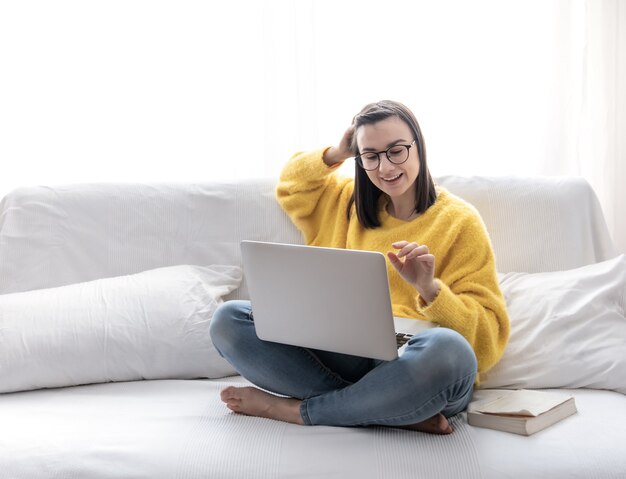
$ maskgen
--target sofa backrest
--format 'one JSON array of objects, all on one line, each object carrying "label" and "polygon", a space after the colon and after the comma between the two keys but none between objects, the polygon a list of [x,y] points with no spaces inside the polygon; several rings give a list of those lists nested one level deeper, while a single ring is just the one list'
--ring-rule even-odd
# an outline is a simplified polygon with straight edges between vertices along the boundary
[{"label": "sofa backrest", "polygon": [[[17,189],[5,197],[0,204],[0,294],[58,286],[95,279],[134,273],[158,267],[180,264],[241,264],[239,242],[244,239],[293,243],[302,243],[301,237],[274,199],[275,179],[255,181],[191,184],[90,184],[50,187],[28,187]],[[568,269],[610,258],[615,254],[596,196],[585,180],[569,178],[466,178],[447,176],[438,179],[438,183],[473,204],[480,212],[491,235],[499,272],[520,271],[534,272]],[[247,298],[246,281],[232,297]]]},{"label": "sofa backrest", "polygon": [[578,177],[469,177],[445,176],[437,179],[437,183],[474,205],[478,210],[486,225],[494,247],[499,272],[534,272],[567,270],[612,258],[618,254],[610,236],[597,196],[587,181]]}]

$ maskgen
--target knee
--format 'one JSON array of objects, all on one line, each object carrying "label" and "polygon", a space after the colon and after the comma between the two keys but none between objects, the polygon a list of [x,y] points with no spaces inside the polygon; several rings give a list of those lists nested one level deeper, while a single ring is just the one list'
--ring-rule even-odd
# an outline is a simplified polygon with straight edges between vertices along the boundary
[{"label": "knee", "polygon": [[423,372],[425,365],[439,378],[446,377],[452,382],[477,373],[477,361],[476,356],[470,344],[459,332],[446,328],[440,327],[427,330],[411,339],[407,348],[407,352],[414,348],[420,350],[421,359],[415,366]]},{"label": "knee", "polygon": [[477,365],[475,353],[467,340],[458,332],[448,328],[441,327],[433,329],[430,341],[432,342],[433,350],[440,353],[444,358],[455,364],[466,364],[471,369],[475,369]]},{"label": "knee", "polygon": [[249,319],[251,309],[248,301],[235,301],[223,302],[215,311],[209,325],[209,333],[212,341],[217,350],[221,353],[231,345],[236,343],[238,334],[237,331],[238,321]]}]

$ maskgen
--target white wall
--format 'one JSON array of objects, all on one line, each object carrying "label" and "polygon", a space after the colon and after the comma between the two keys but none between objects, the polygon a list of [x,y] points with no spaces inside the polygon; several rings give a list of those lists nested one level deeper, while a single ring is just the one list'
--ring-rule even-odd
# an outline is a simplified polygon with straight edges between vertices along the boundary
[{"label": "white wall", "polygon": [[385,98],[403,101],[416,113],[425,134],[433,174],[488,175],[584,175],[598,191],[612,231],[622,250],[626,250],[626,221],[620,217],[626,198],[621,190],[626,179],[623,139],[626,135],[624,63],[625,7],[619,0],[490,0],[433,2],[424,0],[300,0],[178,1],[170,0],[54,1],[0,2],[0,195],[19,185],[103,181],[203,181],[276,175],[293,151],[335,143],[363,104]]}]

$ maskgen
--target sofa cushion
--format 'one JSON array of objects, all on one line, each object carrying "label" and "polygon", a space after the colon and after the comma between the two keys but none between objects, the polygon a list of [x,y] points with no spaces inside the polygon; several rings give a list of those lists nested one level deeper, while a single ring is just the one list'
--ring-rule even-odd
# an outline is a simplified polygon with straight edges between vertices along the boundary
[{"label": "sofa cushion", "polygon": [[509,273],[501,276],[501,286],[507,302],[511,323],[511,334],[509,343],[500,362],[491,370],[481,375],[483,388],[588,388],[613,390],[626,394],[626,257],[621,255],[610,260],[566,271],[530,274],[522,273]]},{"label": "sofa cushion", "polygon": [[235,374],[234,370],[215,350],[209,336],[210,320],[222,297],[236,288],[241,280],[241,268],[230,266],[199,267],[182,265],[151,270],[132,275],[103,279],[54,288],[0,295],[0,392],[36,389],[115,381],[174,378],[214,378]]}]

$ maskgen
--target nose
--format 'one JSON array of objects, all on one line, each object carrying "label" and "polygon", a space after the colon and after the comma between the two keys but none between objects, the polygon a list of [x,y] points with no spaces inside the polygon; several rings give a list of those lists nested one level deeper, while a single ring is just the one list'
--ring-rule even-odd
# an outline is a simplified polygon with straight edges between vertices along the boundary
[{"label": "nose", "polygon": [[396,165],[393,164],[387,157],[385,153],[381,153],[379,156],[379,161],[378,170],[382,173],[388,171],[392,171],[394,170]]}]

